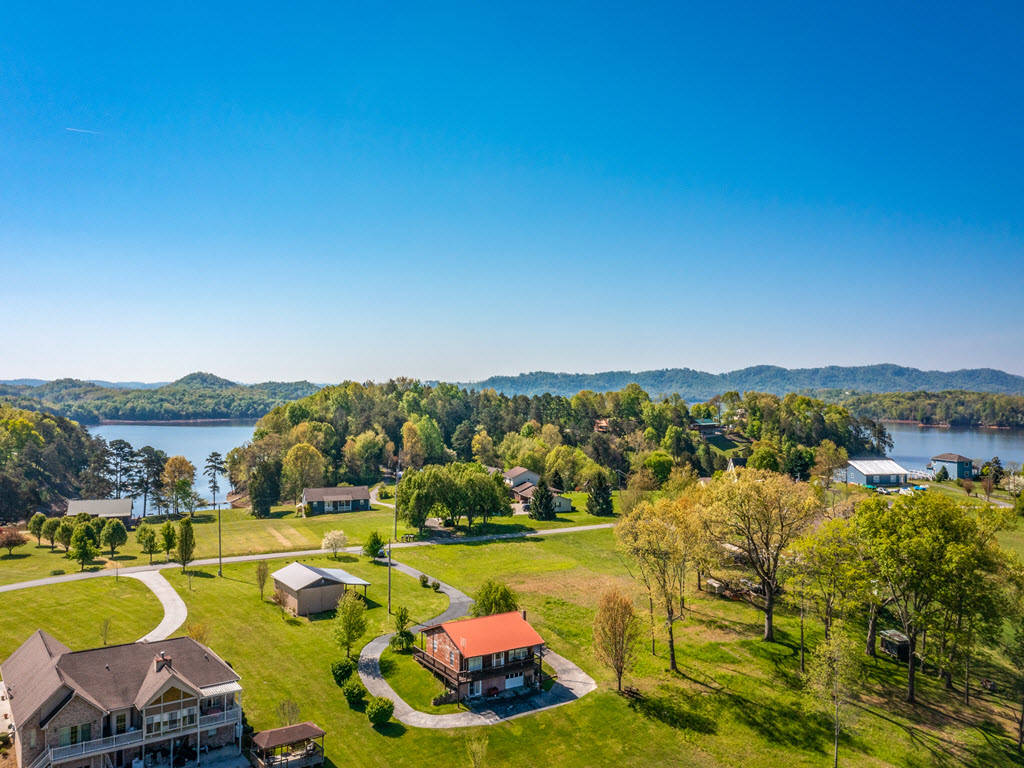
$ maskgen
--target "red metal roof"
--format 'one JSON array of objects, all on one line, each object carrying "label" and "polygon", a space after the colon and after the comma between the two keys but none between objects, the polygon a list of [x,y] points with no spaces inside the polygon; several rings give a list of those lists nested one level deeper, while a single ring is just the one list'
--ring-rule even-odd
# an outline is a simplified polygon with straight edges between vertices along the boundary
[{"label": "red metal roof", "polygon": [[476,618],[457,620],[441,624],[441,628],[448,634],[465,657],[478,656],[515,649],[541,645],[544,641],[519,612],[509,612]]}]

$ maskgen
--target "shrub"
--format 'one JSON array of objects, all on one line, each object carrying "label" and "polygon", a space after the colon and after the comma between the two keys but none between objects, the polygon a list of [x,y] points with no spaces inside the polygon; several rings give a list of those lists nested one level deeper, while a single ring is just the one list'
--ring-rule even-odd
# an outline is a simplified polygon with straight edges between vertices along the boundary
[{"label": "shrub", "polygon": [[345,682],[349,679],[356,668],[356,662],[351,658],[344,658],[331,663],[331,672],[335,681],[338,686],[343,686]]},{"label": "shrub", "polygon": [[367,691],[360,681],[356,678],[352,678],[342,686],[342,693],[348,704],[352,709],[358,706],[364,701]]},{"label": "shrub", "polygon": [[393,701],[385,697],[373,697],[367,705],[366,710],[367,717],[374,726],[380,726],[386,723],[391,719],[394,709],[394,705]]},{"label": "shrub", "polygon": [[422,573],[419,576],[419,582],[421,587],[425,588],[429,586],[429,578],[426,574]]},{"label": "shrub", "polygon": [[433,591],[437,592],[440,591],[440,582],[436,580],[433,580],[430,585]]},{"label": "shrub", "polygon": [[382,535],[377,531],[373,531],[368,537],[363,547],[363,554],[367,557],[371,558],[376,558],[380,552],[385,547],[386,542]]}]

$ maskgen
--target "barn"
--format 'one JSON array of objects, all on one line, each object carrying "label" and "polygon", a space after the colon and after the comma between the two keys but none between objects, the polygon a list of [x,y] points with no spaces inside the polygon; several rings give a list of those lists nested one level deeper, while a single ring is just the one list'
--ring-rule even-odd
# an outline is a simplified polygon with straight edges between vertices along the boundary
[{"label": "barn", "polygon": [[280,604],[295,616],[304,616],[334,610],[345,591],[350,587],[357,588],[362,587],[364,598],[369,582],[340,569],[317,567],[298,562],[294,562],[272,573],[275,587],[275,595]]}]

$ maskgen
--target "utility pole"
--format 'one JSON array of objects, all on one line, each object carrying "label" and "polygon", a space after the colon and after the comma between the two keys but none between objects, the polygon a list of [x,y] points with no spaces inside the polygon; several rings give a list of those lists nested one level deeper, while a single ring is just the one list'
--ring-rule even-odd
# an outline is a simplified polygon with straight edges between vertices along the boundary
[{"label": "utility pole", "polygon": [[397,509],[398,497],[398,486],[400,471],[400,455],[397,460],[395,478],[396,482],[395,486],[394,503],[394,530],[393,537],[397,542],[398,535],[397,531],[398,517]]},{"label": "utility pole", "polygon": [[218,529],[218,576],[223,577],[222,568],[222,551],[221,528],[221,511],[218,504],[215,504],[217,513]]},{"label": "utility pole", "polygon": [[391,547],[391,541],[389,538],[387,551],[388,565],[388,614],[391,615],[392,611],[391,589],[392,583],[392,570]]}]

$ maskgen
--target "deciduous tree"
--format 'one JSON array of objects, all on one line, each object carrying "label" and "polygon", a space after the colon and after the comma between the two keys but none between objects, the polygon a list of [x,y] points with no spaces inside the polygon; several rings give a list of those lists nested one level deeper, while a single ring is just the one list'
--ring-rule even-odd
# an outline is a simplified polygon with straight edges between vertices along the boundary
[{"label": "deciduous tree", "polygon": [[0,528],[0,548],[6,549],[9,557],[13,555],[13,550],[25,545],[27,541],[26,537],[13,527]]},{"label": "deciduous tree", "polygon": [[492,579],[487,579],[479,588],[474,595],[474,601],[471,611],[472,615],[476,617],[486,616],[518,610],[518,598],[515,592],[507,585]]},{"label": "deciduous tree", "polygon": [[332,551],[332,555],[336,560],[339,550],[346,546],[347,538],[343,531],[339,530],[333,530],[325,533],[321,543],[321,548]]},{"label": "deciduous tree", "polygon": [[182,567],[182,572],[184,573],[189,563],[193,560],[195,549],[195,536],[191,518],[185,518],[179,522],[176,551],[176,558]]},{"label": "deciduous tree", "polygon": [[602,595],[595,618],[593,630],[595,653],[599,660],[615,672],[618,692],[622,690],[622,676],[635,660],[641,632],[639,620],[635,613],[631,599],[622,590],[612,589]]},{"label": "deciduous tree", "polygon": [[86,523],[79,523],[74,529],[71,539],[68,555],[71,559],[80,564],[80,569],[84,571],[84,567],[92,562],[98,554],[92,529]]},{"label": "deciduous tree", "polygon": [[165,561],[169,562],[170,553],[177,547],[177,532],[171,521],[165,521],[160,529],[160,544],[161,548],[165,553]]},{"label": "deciduous tree", "polygon": [[121,546],[127,542],[128,538],[127,530],[121,520],[117,519],[110,519],[105,524],[100,536],[100,543],[110,549],[111,559],[115,556],[117,547]]},{"label": "deciduous tree", "polygon": [[37,546],[41,546],[41,540],[43,533],[43,528],[47,519],[45,515],[40,512],[36,512],[31,518],[28,523],[27,528],[28,531],[37,538]]},{"label": "deciduous tree", "polygon": [[160,551],[160,546],[158,542],[157,532],[149,524],[141,523],[136,532],[136,540],[143,554],[147,554],[151,565],[153,560],[153,555]]},{"label": "deciduous tree", "polygon": [[297,505],[305,488],[319,487],[323,482],[325,463],[323,455],[313,446],[307,443],[300,443],[291,447],[285,456],[282,466],[281,479],[282,495],[293,498]]},{"label": "deciduous tree", "polygon": [[352,590],[347,590],[338,604],[333,626],[334,638],[347,657],[351,657],[351,648],[362,637],[366,630],[365,605],[361,598]]}]

